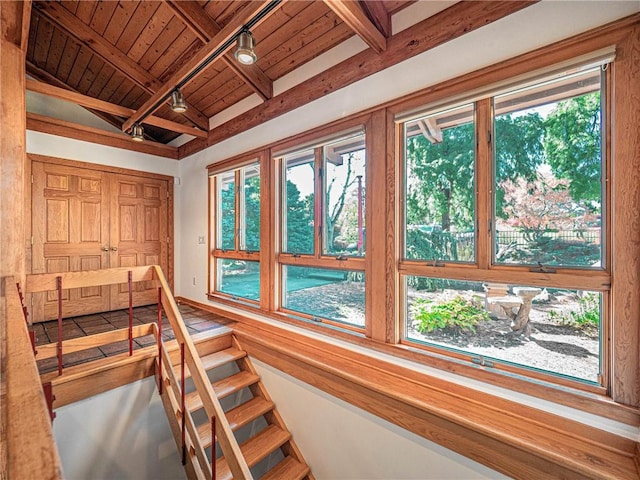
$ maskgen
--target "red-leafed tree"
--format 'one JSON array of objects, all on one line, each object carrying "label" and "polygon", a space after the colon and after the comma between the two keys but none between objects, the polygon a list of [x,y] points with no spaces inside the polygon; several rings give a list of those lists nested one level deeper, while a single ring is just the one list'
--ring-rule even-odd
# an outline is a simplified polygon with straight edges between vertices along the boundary
[{"label": "red-leafed tree", "polygon": [[592,213],[586,202],[573,200],[569,187],[569,180],[556,178],[548,167],[543,167],[538,170],[535,180],[529,181],[522,177],[512,180],[505,180],[500,184],[504,192],[504,211],[506,218],[503,223],[523,231],[528,240],[536,240],[549,231],[578,230],[586,229],[590,223],[597,220],[596,215]]}]

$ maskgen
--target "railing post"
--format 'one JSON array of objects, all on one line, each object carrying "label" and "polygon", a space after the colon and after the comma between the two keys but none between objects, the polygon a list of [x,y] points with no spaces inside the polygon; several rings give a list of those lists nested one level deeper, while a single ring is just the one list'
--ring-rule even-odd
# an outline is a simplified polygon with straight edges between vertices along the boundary
[{"label": "railing post", "polygon": [[186,466],[186,425],[185,418],[186,420],[185,407],[185,356],[184,343],[180,343],[181,361],[181,429],[182,451],[182,464]]},{"label": "railing post", "polygon": [[163,393],[162,363],[162,291],[161,287],[158,287],[158,308],[157,306],[158,314],[158,336],[157,340],[158,350],[158,369],[159,381],[158,386],[159,394],[162,395]]},{"label": "railing post", "polygon": [[128,271],[128,286],[129,308],[129,329],[128,333],[129,339],[129,356],[132,356],[133,350],[133,329],[132,331],[133,323],[133,297],[132,299],[133,294],[132,271]]},{"label": "railing post", "polygon": [[57,348],[58,370],[58,375],[61,375],[63,366],[62,361],[62,339],[63,335],[62,324],[62,277],[58,276],[56,279],[57,288],[58,310],[58,335]]},{"label": "railing post", "polygon": [[53,410],[53,401],[57,398],[53,395],[51,382],[46,382],[48,383],[43,384],[43,389],[52,424],[55,417],[56,417],[56,413]]},{"label": "railing post", "polygon": [[212,416],[211,419],[212,442],[211,453],[211,458],[212,480],[216,480],[216,427],[215,416]]}]

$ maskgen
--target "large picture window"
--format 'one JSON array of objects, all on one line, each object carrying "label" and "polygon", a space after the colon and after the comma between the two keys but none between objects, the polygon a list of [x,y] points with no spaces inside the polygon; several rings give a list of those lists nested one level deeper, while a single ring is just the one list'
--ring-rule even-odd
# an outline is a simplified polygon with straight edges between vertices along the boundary
[{"label": "large picture window", "polygon": [[[598,67],[569,73],[533,83],[516,85],[492,97],[479,99],[468,105],[442,109],[401,123],[404,139],[404,258],[401,262],[405,340],[486,366],[572,379],[598,388],[603,382],[602,368],[610,283],[606,262],[606,154],[603,137],[606,111],[602,68]],[[493,125],[487,135],[477,125]],[[477,141],[483,133],[487,142]]]},{"label": "large picture window", "polygon": [[358,132],[337,137],[316,145],[287,153],[275,159],[281,164],[281,200],[282,204],[281,251],[278,260],[281,266],[281,307],[284,312],[315,321],[333,323],[348,327],[359,328],[364,327],[364,258],[366,247],[366,153],[364,133]]}]

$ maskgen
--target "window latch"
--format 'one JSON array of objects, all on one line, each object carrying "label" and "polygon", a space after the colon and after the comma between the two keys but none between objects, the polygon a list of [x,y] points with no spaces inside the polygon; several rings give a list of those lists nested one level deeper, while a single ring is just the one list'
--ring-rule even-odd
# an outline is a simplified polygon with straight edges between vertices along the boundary
[{"label": "window latch", "polygon": [[544,265],[540,262],[538,262],[538,266],[534,267],[531,267],[530,270],[531,272],[540,273],[555,273],[558,271],[554,268],[548,267]]},{"label": "window latch", "polygon": [[434,259],[430,261],[428,261],[426,262],[428,266],[437,267],[445,267],[445,263],[441,261]]},{"label": "window latch", "polygon": [[296,253],[292,253],[292,257],[295,258],[300,258],[300,254]]},{"label": "window latch", "polygon": [[337,257],[336,255],[336,260],[340,261],[347,260],[347,257],[344,255],[338,255]]},{"label": "window latch", "polygon": [[490,367],[488,368],[494,367],[494,363],[487,360],[483,357],[479,356],[480,357],[472,357],[471,359],[472,363],[476,364],[483,367]]}]

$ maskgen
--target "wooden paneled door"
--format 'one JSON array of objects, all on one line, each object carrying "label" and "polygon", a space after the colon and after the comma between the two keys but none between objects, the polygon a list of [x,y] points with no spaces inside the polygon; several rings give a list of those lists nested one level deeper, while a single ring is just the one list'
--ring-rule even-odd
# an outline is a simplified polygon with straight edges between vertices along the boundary
[{"label": "wooden paneled door", "polygon": [[[160,264],[166,272],[168,242],[167,207],[167,182],[162,180],[132,177],[127,175],[113,175],[111,182],[111,192],[110,265],[116,267],[138,266]],[[136,285],[133,297],[134,305],[145,305],[157,302],[157,290],[148,282],[142,282]],[[111,309],[125,308],[129,306],[128,284],[112,286]]]},{"label": "wooden paneled door", "polygon": [[[105,171],[62,164],[32,161],[32,273],[51,273],[99,269],[120,266],[137,266],[158,263],[167,272],[169,253],[169,232],[168,179],[128,175]],[[68,317],[128,307],[128,289],[125,285],[77,289],[63,289],[63,316]],[[57,296],[54,291],[46,294],[34,294],[32,301],[32,320],[37,322],[57,317]],[[137,284],[133,296],[134,305],[152,304],[157,300],[157,292],[149,285]]]}]

